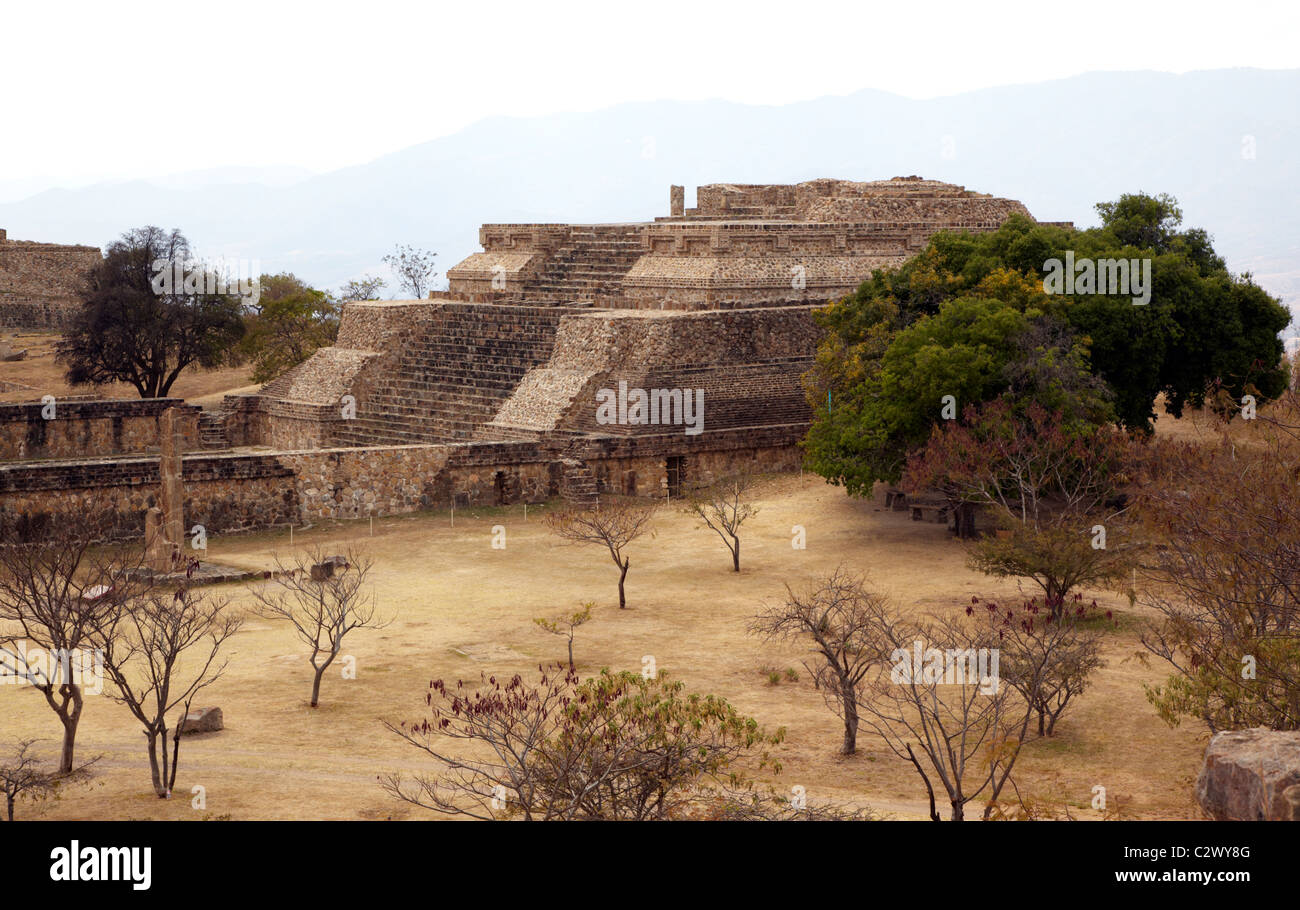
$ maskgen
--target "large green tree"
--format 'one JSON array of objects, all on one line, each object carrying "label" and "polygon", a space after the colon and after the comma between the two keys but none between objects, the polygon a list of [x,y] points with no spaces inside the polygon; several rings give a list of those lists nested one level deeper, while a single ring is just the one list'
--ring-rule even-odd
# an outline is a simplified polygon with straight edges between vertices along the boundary
[{"label": "large green tree", "polygon": [[[869,494],[873,481],[897,481],[907,456],[922,447],[941,414],[940,397],[952,395],[959,415],[967,405],[1008,396],[1022,407],[1032,400],[1084,423],[1115,422],[1141,432],[1151,431],[1156,397],[1163,395],[1168,413],[1179,417],[1185,405],[1201,406],[1212,389],[1223,389],[1237,398],[1248,391],[1267,399],[1286,387],[1278,334],[1290,320],[1289,311],[1245,275],[1231,275],[1203,230],[1179,230],[1182,214],[1172,198],[1133,194],[1097,206],[1102,225],[1080,232],[1013,215],[999,230],[982,234],[939,232],[921,253],[898,268],[878,271],[855,292],[818,313],[826,334],[806,383],[815,418],[805,445],[812,468],[856,494]],[[1149,302],[1134,304],[1136,294],[1048,293],[1049,261],[1067,260],[1127,259],[1150,262]]]},{"label": "large green tree", "polygon": [[260,279],[260,311],[247,315],[247,332],[241,344],[241,351],[253,364],[252,380],[259,383],[267,382],[307,359],[317,349],[332,344],[338,335],[340,307],[327,293],[313,288],[290,272],[274,275],[263,275]]},{"label": "large green tree", "polygon": [[199,263],[191,262],[189,245],[181,232],[149,226],[127,232],[108,247],[105,258],[91,270],[88,293],[72,324],[57,346],[57,359],[66,366],[66,380],[73,385],[125,382],[133,385],[142,398],[166,397],[179,374],[191,364],[210,369],[227,361],[244,332],[241,301],[237,296],[208,290],[220,286]]}]

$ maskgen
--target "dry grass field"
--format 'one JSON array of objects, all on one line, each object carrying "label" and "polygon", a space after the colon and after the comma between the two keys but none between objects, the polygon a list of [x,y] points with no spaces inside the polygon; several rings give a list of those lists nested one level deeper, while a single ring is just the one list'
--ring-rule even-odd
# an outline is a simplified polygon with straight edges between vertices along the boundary
[{"label": "dry grass field", "polygon": [[[55,346],[60,335],[47,333],[5,332],[0,336],[9,341],[14,350],[28,350],[25,360],[0,362],[0,402],[19,402],[37,400],[48,393],[58,398],[89,395],[96,398],[138,398],[137,390],[129,384],[117,383],[99,387],[71,387],[63,379],[64,367],[55,361]],[[170,391],[170,396],[185,398],[192,404],[218,404],[223,395],[243,389],[250,391],[256,387],[249,387],[251,366],[210,370],[187,369],[180,375]]]},{"label": "dry grass field", "polygon": [[[79,756],[101,755],[91,785],[71,789],[57,802],[21,808],[29,817],[109,819],[371,819],[435,817],[392,801],[375,781],[380,772],[430,770],[419,754],[387,732],[380,721],[421,718],[428,681],[525,672],[564,656],[564,642],[538,629],[531,620],[595,600],[594,620],[578,630],[575,652],[580,670],[640,669],[645,654],[691,690],[723,696],[769,728],[787,727],[782,774],[763,778],[781,793],[801,784],[810,798],[868,805],[898,819],[924,818],[924,792],[914,770],[864,730],[856,757],[839,757],[840,725],[800,665],[806,653],[797,645],[770,645],[746,635],[746,622],[762,604],[783,598],[785,582],[801,586],[841,564],[865,574],[903,610],[960,611],[972,596],[1015,596],[1015,584],[996,582],[966,568],[963,548],[938,524],[917,522],[806,475],[767,478],[759,489],[760,513],[746,525],[740,575],[730,572],[729,555],[716,536],[678,505],[660,510],[653,535],[632,544],[628,610],[617,609],[615,568],[602,550],[563,543],[545,530],[537,508],[467,511],[427,513],[367,522],[327,524],[296,532],[294,543],[336,551],[359,544],[376,560],[374,595],[393,622],[383,630],[355,632],[343,650],[356,658],[357,679],[327,673],[319,709],[309,709],[310,669],[287,624],[253,617],[229,645],[227,673],[199,701],[224,708],[224,732],[184,738],[176,798],[164,801],[152,796],[143,736],[125,708],[101,696],[89,698],[78,739]],[[1106,786],[1111,806],[1134,818],[1196,818],[1192,787],[1207,735],[1193,726],[1168,728],[1145,700],[1141,685],[1163,679],[1163,668],[1138,662],[1137,630],[1145,617],[1120,594],[1097,598],[1120,617],[1092,689],[1067,711],[1054,738],[1029,740],[1016,777],[1031,794],[1067,802],[1080,818],[1096,818],[1089,806],[1094,785]],[[43,754],[54,755],[60,727],[38,692],[0,685],[0,740],[40,735]],[[213,538],[209,558],[248,568],[269,568],[273,553],[290,550],[287,533]],[[771,686],[767,670],[794,667],[801,679]],[[247,605],[249,596],[240,584],[210,589]],[[196,784],[206,788],[206,810],[192,809],[189,794]],[[491,549],[492,526],[507,528],[507,548]],[[793,525],[806,527],[807,549],[791,548]]]}]

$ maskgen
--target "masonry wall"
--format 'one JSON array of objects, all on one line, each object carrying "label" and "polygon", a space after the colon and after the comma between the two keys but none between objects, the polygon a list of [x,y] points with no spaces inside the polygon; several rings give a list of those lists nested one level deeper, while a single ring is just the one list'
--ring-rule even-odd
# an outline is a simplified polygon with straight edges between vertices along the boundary
[{"label": "masonry wall", "polygon": [[156,451],[158,446],[159,418],[168,407],[178,407],[183,413],[182,423],[185,445],[193,448],[199,445],[198,418],[200,408],[185,404],[182,398],[84,401],[54,401],[52,418],[48,406],[39,402],[0,405],[0,461],[49,458],[70,458]]},{"label": "masonry wall", "polygon": [[805,429],[801,424],[741,430],[717,431],[697,437],[685,437],[674,433],[620,439],[608,438],[587,441],[571,450],[583,458],[596,477],[598,493],[662,498],[667,496],[669,484],[668,469],[670,458],[680,458],[684,475],[682,492],[686,493],[738,473],[777,473],[798,471],[804,462],[799,442]]},{"label": "masonry wall", "polygon": [[[185,528],[203,525],[208,535],[259,530],[326,519],[342,520],[409,513],[425,509],[542,502],[562,495],[566,464],[581,458],[602,493],[661,497],[667,495],[669,458],[683,458],[686,489],[707,484],[742,469],[761,472],[798,470],[800,426],[711,433],[689,438],[674,434],[628,439],[584,439],[562,454],[529,441],[374,447],[367,449],[325,449],[261,454],[239,453],[184,456]],[[161,490],[157,457],[123,457],[0,465],[0,527],[23,529],[36,519],[89,511],[116,519],[125,537],[142,537],[144,512],[155,504]]]},{"label": "masonry wall", "polygon": [[[158,458],[118,457],[120,458],[0,465],[0,522],[6,527],[24,527],[31,519],[91,511],[98,516],[115,518],[125,536],[142,537],[145,510],[156,504],[161,491]],[[298,518],[297,494],[292,471],[272,456],[190,456],[183,459],[186,509],[184,519],[187,530],[201,523],[209,533],[227,533],[282,525]]]},{"label": "masonry wall", "polygon": [[65,328],[76,311],[85,288],[87,272],[101,259],[101,252],[95,247],[38,243],[8,239],[6,231],[0,230],[0,327],[45,330],[59,330]]},{"label": "masonry wall", "polygon": [[660,434],[665,428],[648,424],[598,424],[597,403],[602,389],[618,390],[621,381],[631,389],[704,389],[704,432],[729,428],[808,423],[811,418],[800,376],[811,368],[820,332],[808,306],[674,314],[611,311],[569,316],[562,321],[551,360],[528,373],[494,418],[480,429],[479,438],[543,438],[556,434],[594,434],[613,437]]}]

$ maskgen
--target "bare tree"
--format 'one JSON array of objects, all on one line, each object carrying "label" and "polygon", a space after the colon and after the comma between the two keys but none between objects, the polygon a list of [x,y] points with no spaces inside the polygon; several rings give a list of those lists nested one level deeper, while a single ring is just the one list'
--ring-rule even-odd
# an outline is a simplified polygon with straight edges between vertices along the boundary
[{"label": "bare tree", "polygon": [[534,623],[549,633],[566,638],[568,649],[568,665],[570,670],[574,669],[573,644],[576,629],[591,620],[591,612],[594,606],[594,602],[586,602],[582,609],[571,614],[565,614],[550,618],[544,617],[535,618]]},{"label": "bare tree", "polygon": [[1005,533],[978,541],[970,549],[971,566],[993,576],[1029,578],[1041,587],[1052,614],[1059,616],[1074,588],[1087,584],[1113,582],[1129,574],[1137,549],[1125,536],[1126,497],[1119,490],[1133,454],[1128,437],[1109,426],[1074,427],[1064,414],[1030,404],[1020,416],[1005,399],[966,408],[962,424],[953,420],[935,428],[926,447],[909,458],[902,485],[911,492],[940,487],[951,501],[989,509]]},{"label": "bare tree", "polygon": [[[1019,611],[1003,608],[993,601],[983,604],[983,611],[999,638],[1001,678],[1018,691],[1036,713],[1038,736],[1053,736],[1056,724],[1070,702],[1086,690],[1093,673],[1106,665],[1100,655],[1102,622],[1113,622],[1109,614],[1102,620],[1095,601],[1085,607],[1079,594],[1071,607],[1055,615],[1035,598],[1021,604]],[[978,598],[973,598],[966,615],[977,613]]]},{"label": "bare tree", "polygon": [[[153,788],[159,798],[170,798],[176,779],[182,723],[196,695],[219,679],[228,663],[217,659],[221,647],[240,627],[243,620],[229,609],[227,601],[192,590],[183,583],[174,590],[155,585],[124,600],[96,633],[97,644],[103,651],[105,668],[116,690],[109,696],[124,705],[141,724],[146,735]],[[171,756],[167,750],[167,716],[179,706],[181,716],[175,725]]]},{"label": "bare tree", "polygon": [[274,579],[269,586],[252,590],[262,616],[287,620],[291,624],[298,638],[310,648],[310,663],[314,671],[310,707],[317,708],[323,675],[340,653],[346,636],[355,630],[384,628],[391,620],[379,616],[373,592],[364,590],[373,568],[373,560],[355,551],[349,551],[341,560],[326,556],[318,547],[290,558],[275,557]]},{"label": "bare tree", "polygon": [[618,586],[620,609],[626,608],[625,581],[631,560],[625,553],[627,546],[648,530],[656,508],[653,503],[631,499],[616,499],[610,498],[592,510],[565,509],[547,514],[545,521],[548,527],[561,538],[580,543],[598,544],[606,547],[613,561],[620,571]]},{"label": "bare tree", "polygon": [[706,526],[718,534],[731,553],[734,572],[740,572],[740,546],[739,531],[742,524],[758,512],[758,508],[751,502],[752,480],[748,474],[739,474],[719,481],[695,497],[691,503],[691,510],[705,522]]},{"label": "bare tree", "polygon": [[15,821],[15,806],[18,799],[40,800],[56,795],[62,786],[71,781],[83,779],[88,768],[97,758],[84,763],[67,773],[45,771],[40,767],[43,762],[32,753],[31,748],[35,740],[20,740],[5,757],[0,757],[0,787],[5,797],[7,821]]},{"label": "bare tree", "polygon": [[[8,539],[0,544],[0,671],[23,677],[42,693],[64,729],[59,771],[65,775],[73,770],[76,733],[84,706],[84,682],[89,672],[98,672],[92,643],[93,633],[118,602],[128,568],[140,561],[124,550],[109,548],[96,552],[91,548],[106,531],[91,515],[71,515],[22,529],[27,541],[14,540],[20,529],[6,528]],[[43,659],[29,660],[31,650],[40,651]],[[96,686],[103,681],[97,676],[90,681]]]},{"label": "bare tree", "polygon": [[398,279],[399,286],[402,290],[407,291],[416,299],[423,299],[426,295],[432,280],[437,274],[434,268],[435,253],[418,248],[397,244],[394,253],[383,256],[383,261],[388,265]]},{"label": "bare tree", "polygon": [[945,618],[917,623],[879,611],[874,632],[888,649],[891,667],[879,669],[864,681],[859,699],[862,721],[882,738],[892,752],[911,763],[927,788],[931,820],[939,821],[932,773],[947,796],[952,821],[964,820],[966,803],[986,795],[985,818],[989,816],[1012,772],[1028,727],[1031,706],[1019,699],[1014,688],[1002,684],[991,662],[998,642],[987,626],[960,618]]},{"label": "bare tree", "polygon": [[844,726],[841,754],[855,754],[859,721],[858,708],[859,687],[872,666],[883,659],[874,636],[887,604],[884,597],[868,590],[863,579],[838,568],[828,578],[797,594],[788,584],[785,603],[764,609],[749,625],[749,632],[769,640],[811,640],[817,665],[810,669],[817,687],[824,693],[828,706],[842,718]]}]

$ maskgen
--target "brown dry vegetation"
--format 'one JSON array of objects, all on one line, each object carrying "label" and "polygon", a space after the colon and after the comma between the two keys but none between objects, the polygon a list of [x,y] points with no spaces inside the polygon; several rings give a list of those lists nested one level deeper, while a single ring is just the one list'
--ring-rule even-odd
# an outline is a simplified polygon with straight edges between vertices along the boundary
[{"label": "brown dry vegetation", "polygon": [[[355,681],[327,674],[319,710],[307,708],[311,670],[287,623],[253,618],[229,645],[230,669],[203,699],[225,711],[226,731],[184,740],[176,798],[162,802],[151,794],[142,736],[125,709],[101,697],[88,699],[78,743],[79,758],[102,754],[92,784],[27,814],[50,818],[415,818],[425,814],[391,802],[375,781],[381,772],[429,770],[380,723],[420,718],[428,681],[530,671],[541,661],[563,660],[565,644],[534,626],[533,619],[595,600],[593,620],[577,631],[575,654],[579,670],[640,670],[644,654],[693,690],[721,695],[769,728],[787,727],[787,742],[777,750],[785,770],[766,779],[781,793],[801,784],[810,799],[868,804],[897,818],[923,818],[927,809],[916,773],[863,730],[857,756],[839,756],[841,725],[811,685],[800,646],[770,645],[745,635],[746,623],[762,603],[782,599],[785,581],[800,586],[841,564],[867,575],[904,610],[961,611],[972,596],[1015,597],[1015,583],[998,583],[966,568],[963,548],[941,526],[883,510],[880,502],[855,500],[811,475],[766,478],[758,488],[759,514],[745,525],[745,559],[738,575],[717,537],[682,506],[662,509],[653,534],[632,543],[627,610],[617,610],[616,571],[602,552],[564,543],[546,530],[538,507],[485,510],[438,512],[375,520],[373,538],[367,522],[330,523],[295,532],[295,543],[341,552],[358,542],[375,558],[375,593],[394,623],[381,631],[355,633],[343,650],[358,661]],[[1089,808],[1094,785],[1105,786],[1111,804],[1138,818],[1197,818],[1191,789],[1207,736],[1194,726],[1169,729],[1145,700],[1140,684],[1161,680],[1164,670],[1137,662],[1139,613],[1118,593],[1097,598],[1121,620],[1103,649],[1108,665],[1062,719],[1055,738],[1029,740],[1015,777],[1036,797],[1067,801],[1081,819],[1099,816]],[[34,690],[0,685],[0,740],[40,736],[42,751],[56,748],[57,721]],[[273,551],[288,549],[287,532],[212,538],[209,558],[251,568],[269,568]],[[207,811],[191,809],[189,793],[194,785],[206,787]],[[769,671],[796,668],[800,680],[769,684]],[[493,524],[507,527],[507,549],[491,549]],[[791,548],[793,525],[807,528],[807,549]],[[251,607],[239,585],[218,589]]]}]

